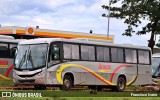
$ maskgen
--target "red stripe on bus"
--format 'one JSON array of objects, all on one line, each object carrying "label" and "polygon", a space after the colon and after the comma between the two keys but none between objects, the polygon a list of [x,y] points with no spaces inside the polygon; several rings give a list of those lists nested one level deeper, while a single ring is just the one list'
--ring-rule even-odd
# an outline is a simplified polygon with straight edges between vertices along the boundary
[{"label": "red stripe on bus", "polygon": [[10,66],[6,73],[6,77],[8,77],[11,71],[14,67],[14,65]]},{"label": "red stripe on bus", "polygon": [[112,82],[114,76],[119,69],[123,67],[132,67],[132,66],[127,64],[123,64],[123,65],[118,66],[113,72],[111,75],[110,82]]}]

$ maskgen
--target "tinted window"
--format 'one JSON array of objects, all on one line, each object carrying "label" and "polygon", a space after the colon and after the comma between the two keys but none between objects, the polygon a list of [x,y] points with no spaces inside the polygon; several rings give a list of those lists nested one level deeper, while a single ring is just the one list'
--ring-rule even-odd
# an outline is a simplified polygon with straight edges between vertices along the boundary
[{"label": "tinted window", "polygon": [[10,44],[10,57],[13,58],[15,57],[16,47],[17,49],[17,44]]},{"label": "tinted window", "polygon": [[0,43],[0,57],[7,58],[9,57],[9,48],[7,43]]}]

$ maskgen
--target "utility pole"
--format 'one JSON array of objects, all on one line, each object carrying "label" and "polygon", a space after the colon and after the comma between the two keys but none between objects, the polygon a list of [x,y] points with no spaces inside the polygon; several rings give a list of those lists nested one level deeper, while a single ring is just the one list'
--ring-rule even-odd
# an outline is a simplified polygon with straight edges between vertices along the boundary
[{"label": "utility pole", "polygon": [[107,39],[109,36],[109,30],[110,18],[110,4],[111,6],[110,0],[109,0],[109,4],[108,17],[108,24],[107,35]]}]

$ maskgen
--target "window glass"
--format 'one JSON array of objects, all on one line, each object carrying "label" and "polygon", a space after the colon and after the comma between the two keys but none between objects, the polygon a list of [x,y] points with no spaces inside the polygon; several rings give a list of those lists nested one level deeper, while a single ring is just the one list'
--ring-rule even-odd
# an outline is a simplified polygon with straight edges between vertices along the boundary
[{"label": "window glass", "polygon": [[144,60],[145,64],[149,64],[150,62],[150,60],[149,51],[145,51],[144,54],[145,62]]},{"label": "window glass", "polygon": [[5,57],[3,58],[9,57],[8,44],[6,43],[0,43],[0,57]]},{"label": "window glass", "polygon": [[52,51],[52,60],[60,60],[60,48],[58,46],[54,45]]},{"label": "window glass", "polygon": [[16,49],[18,44],[10,44],[10,57],[12,58],[16,57],[15,56]]},{"label": "window glass", "polygon": [[111,48],[111,54],[112,62],[124,62],[124,58],[123,49],[119,48]]},{"label": "window glass", "polygon": [[79,46],[77,45],[72,45],[72,59],[79,59]]},{"label": "window glass", "polygon": [[136,50],[132,50],[132,61],[133,63],[137,63],[137,51]]},{"label": "window glass", "polygon": [[89,52],[89,60],[95,60],[95,51],[94,46],[88,46]]},{"label": "window glass", "polygon": [[110,61],[110,55],[109,48],[104,47],[104,61]]},{"label": "window glass", "polygon": [[98,47],[96,48],[97,52],[97,60],[100,61],[104,61],[104,51],[103,47]]},{"label": "window glass", "polygon": [[45,66],[46,62],[47,47],[47,44],[39,44],[35,45],[30,45],[30,50],[28,52],[28,59],[26,60],[29,60],[25,62],[29,62],[28,63],[27,67],[30,68],[28,67],[32,68],[36,68],[40,67]]},{"label": "window glass", "polygon": [[64,58],[65,59],[79,59],[79,46],[78,45],[68,44],[63,44]]},{"label": "window glass", "polygon": [[124,62],[124,58],[123,49],[118,48],[117,51],[118,49],[118,62]]},{"label": "window glass", "polygon": [[144,55],[144,51],[140,50],[138,50],[138,57],[139,63],[145,64],[144,63],[144,59],[145,61]]},{"label": "window glass", "polygon": [[60,63],[60,48],[59,44],[55,44],[57,43],[53,44],[52,44],[51,48],[50,46],[49,54],[48,67],[50,67],[56,64]]},{"label": "window glass", "polygon": [[65,44],[63,45],[64,53],[64,58],[67,59],[71,59],[72,57],[72,45],[70,44]]},{"label": "window glass", "polygon": [[149,64],[150,63],[150,59],[149,52],[150,51],[138,50],[138,57],[139,63],[144,64]]},{"label": "window glass", "polygon": [[137,63],[137,55],[136,50],[126,49],[125,50],[125,61],[128,63]]},{"label": "window glass", "polygon": [[118,55],[117,48],[111,48],[111,56],[112,62],[118,62]]},{"label": "window glass", "polygon": [[110,55],[109,48],[105,47],[98,47],[96,48],[97,52],[97,60],[100,61],[110,61]]},{"label": "window glass", "polygon": [[84,60],[89,60],[89,55],[88,46],[86,46],[82,45],[81,48],[81,59]]}]

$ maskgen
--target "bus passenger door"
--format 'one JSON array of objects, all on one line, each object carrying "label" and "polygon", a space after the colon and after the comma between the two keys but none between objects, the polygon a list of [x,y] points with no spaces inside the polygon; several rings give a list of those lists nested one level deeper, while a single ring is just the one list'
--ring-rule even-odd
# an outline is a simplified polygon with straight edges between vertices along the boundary
[{"label": "bus passenger door", "polygon": [[58,44],[55,43],[51,44],[49,51],[48,60],[47,77],[46,80],[47,78],[47,84],[57,84],[56,75],[57,67],[59,63],[60,65],[61,60],[60,59],[60,45]]}]

